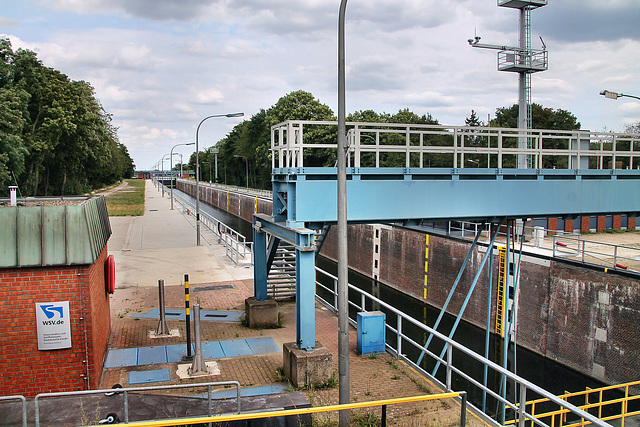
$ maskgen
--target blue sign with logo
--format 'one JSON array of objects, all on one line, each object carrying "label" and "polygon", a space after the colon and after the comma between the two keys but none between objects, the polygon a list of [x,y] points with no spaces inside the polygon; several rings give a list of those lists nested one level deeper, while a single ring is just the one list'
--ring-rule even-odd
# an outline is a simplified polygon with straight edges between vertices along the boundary
[{"label": "blue sign with logo", "polygon": [[38,339],[38,350],[51,350],[71,348],[71,332],[70,328],[71,324],[69,312],[69,301],[58,302],[36,303],[36,323]]}]

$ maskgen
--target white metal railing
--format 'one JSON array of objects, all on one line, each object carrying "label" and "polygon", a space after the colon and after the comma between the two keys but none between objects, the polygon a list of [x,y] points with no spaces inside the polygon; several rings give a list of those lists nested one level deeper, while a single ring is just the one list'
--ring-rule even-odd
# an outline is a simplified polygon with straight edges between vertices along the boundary
[{"label": "white metal railing", "polygon": [[[242,187],[234,185],[229,185],[218,183],[211,183],[204,181],[200,181],[200,185],[202,186],[214,188],[235,193],[243,194],[262,198],[272,200],[272,191],[268,190],[261,189],[257,189]],[[188,182],[195,182],[192,180],[182,180]]]},{"label": "white metal railing", "polygon": [[613,269],[632,271],[638,273],[640,269],[640,247],[635,247],[585,240],[581,236],[553,235],[553,256],[571,258],[584,262],[601,265]]},{"label": "white metal railing", "polygon": [[[551,401],[589,423],[600,426],[610,426],[606,423],[525,379],[507,370],[442,334],[409,316],[398,309],[349,283],[349,291],[357,294],[360,300],[359,305],[349,300],[349,305],[357,311],[366,311],[367,301],[370,307],[375,304],[387,311],[387,316],[395,316],[395,327],[386,322],[385,327],[397,339],[387,340],[386,347],[387,351],[406,362],[448,390],[452,390],[452,374],[456,374],[509,408],[517,415],[519,426],[523,426],[527,420],[544,427],[549,425],[535,418],[528,413],[524,404],[531,396],[527,397],[528,391]],[[510,401],[508,397],[503,397],[465,372],[464,362],[459,362],[460,366],[454,364],[454,360],[460,360],[459,356],[463,354],[480,363],[491,371],[506,378],[509,382],[517,387],[518,401]],[[428,358],[443,365],[446,373],[444,384],[422,369],[417,363],[406,356],[406,349],[407,345],[424,354]],[[429,334],[446,345],[446,354],[444,359],[407,335],[402,331],[409,326],[416,328],[424,334]],[[333,311],[337,313],[337,277],[317,267],[315,272],[326,277],[333,282],[332,288],[325,286],[316,279],[316,285],[333,295],[333,302],[329,302],[316,294],[316,298]],[[355,326],[356,320],[349,318],[350,323]]]},{"label": "white metal railing", "polygon": [[[224,243],[227,257],[233,261],[237,265],[253,265],[252,251],[253,243],[246,241],[246,237],[239,232],[228,226],[221,221],[206,212],[200,210],[200,222],[218,238],[218,243]],[[174,200],[180,204],[184,213],[190,214],[196,210],[195,204],[178,195],[174,194]]]},{"label": "white metal railing", "polygon": [[190,388],[207,387],[207,417],[213,416],[212,409],[212,386],[230,386],[232,385],[236,387],[237,414],[241,414],[241,387],[239,382],[235,381],[222,381],[220,382],[214,382],[190,384],[180,384],[160,386],[153,386],[134,388],[102,389],[104,390],[90,390],[70,392],[42,393],[37,395],[34,400],[35,418],[35,426],[40,427],[40,412],[39,403],[41,399],[46,398],[74,396],[83,396],[110,393],[123,394],[123,403],[124,423],[129,424],[129,394],[139,392],[146,391],[167,390],[171,391],[186,388]]},{"label": "white metal railing", "polygon": [[[399,167],[414,168],[447,167],[459,168],[468,167],[516,168],[518,156],[528,156],[534,169],[640,169],[640,135],[605,132],[545,130],[481,127],[379,123],[348,122],[348,167]],[[304,157],[310,154],[321,155],[329,150],[336,150],[337,121],[287,121],[271,127],[272,168],[306,167]]]},{"label": "white metal railing", "polygon": [[[578,233],[559,230],[548,230],[538,226],[524,226],[522,234],[525,238],[524,249],[525,253],[528,247],[534,247],[548,250],[548,255],[559,258],[568,258],[585,263],[593,264],[616,270],[624,270],[640,274],[640,245],[634,246],[615,244],[586,239]],[[489,223],[448,221],[440,224],[422,224],[421,228],[433,229],[435,233],[472,240],[479,231],[483,233],[479,239],[480,242],[490,242]],[[499,232],[497,242],[506,241],[506,232]],[[519,239],[520,231],[514,229],[513,238]]]}]

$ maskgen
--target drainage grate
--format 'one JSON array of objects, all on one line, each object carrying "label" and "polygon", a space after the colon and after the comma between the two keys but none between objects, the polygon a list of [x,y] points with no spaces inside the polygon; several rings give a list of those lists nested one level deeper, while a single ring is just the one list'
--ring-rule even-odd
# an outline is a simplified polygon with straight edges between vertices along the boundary
[{"label": "drainage grate", "polygon": [[190,289],[194,292],[197,292],[204,291],[230,289],[235,289],[235,286],[227,284],[225,285],[213,285],[195,288]]},{"label": "drainage grate", "polygon": [[209,318],[227,318],[228,316],[228,314],[205,314],[204,317]]}]

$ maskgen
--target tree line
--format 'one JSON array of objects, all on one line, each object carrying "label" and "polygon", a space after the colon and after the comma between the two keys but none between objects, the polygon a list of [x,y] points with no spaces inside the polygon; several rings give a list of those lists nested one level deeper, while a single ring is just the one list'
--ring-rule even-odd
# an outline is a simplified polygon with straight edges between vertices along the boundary
[{"label": "tree line", "polygon": [[22,49],[13,50],[9,39],[0,39],[0,196],[8,196],[8,185],[18,185],[21,196],[43,196],[81,194],[133,175],[135,167],[126,147],[118,139],[117,130],[111,122],[111,117],[96,98],[94,89],[88,82],[72,80],[59,71],[44,65],[33,51]]},{"label": "tree line", "polygon": [[[232,185],[245,186],[247,179],[246,171],[248,162],[249,175],[248,181],[251,188],[271,189],[271,126],[289,120],[303,120],[336,121],[336,116],[330,107],[322,103],[310,93],[301,90],[289,93],[278,100],[273,106],[266,110],[262,109],[250,118],[236,125],[232,131],[214,145],[218,150],[218,182]],[[362,110],[351,113],[346,117],[346,121],[363,122],[418,124],[439,124],[438,120],[428,113],[420,115],[408,109],[402,109],[393,114],[376,112],[372,110]],[[572,130],[580,129],[581,125],[573,114],[566,110],[544,107],[538,104],[532,104],[533,128],[543,129]],[[466,126],[517,127],[518,115],[518,104],[508,107],[498,108],[494,118],[487,122],[481,121],[473,109],[465,122]],[[317,126],[307,125],[305,129],[305,142],[335,144],[337,137],[337,126]],[[336,161],[336,151],[319,149],[305,154],[305,166],[334,166]],[[213,168],[203,167],[203,163],[215,165],[215,154],[206,149],[199,154],[201,179],[215,181]],[[453,166],[451,156],[444,154],[424,154],[424,163],[432,167],[449,167]],[[404,153],[386,153],[380,161],[382,166],[397,166],[404,167]],[[451,135],[434,135],[428,143],[434,145],[451,145]],[[371,153],[361,155],[361,166],[375,166],[375,156]],[[393,143],[392,139],[403,139],[398,143],[404,143],[404,135],[385,134],[381,136],[385,143]],[[487,167],[487,157],[478,155],[477,159],[469,158],[480,167]],[[467,139],[469,144],[486,145],[487,141],[471,137]],[[189,158],[188,168],[195,171],[196,153]],[[179,170],[179,164],[173,168]],[[514,138],[513,144],[518,144]],[[514,156],[514,168],[516,160]]]}]

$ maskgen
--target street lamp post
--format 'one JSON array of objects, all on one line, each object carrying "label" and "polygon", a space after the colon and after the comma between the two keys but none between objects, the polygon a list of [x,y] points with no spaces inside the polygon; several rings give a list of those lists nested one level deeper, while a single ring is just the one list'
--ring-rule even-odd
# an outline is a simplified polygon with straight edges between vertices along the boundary
[{"label": "street lamp post", "polygon": [[246,168],[246,187],[248,190],[248,160],[245,156],[239,155],[234,155],[234,157],[238,158],[242,158],[245,160]]},{"label": "street lamp post", "polygon": [[204,161],[201,163],[209,164],[210,173],[209,178],[210,178],[209,181],[211,185],[211,177],[212,177],[211,173],[212,167],[211,162]]},{"label": "street lamp post", "polygon": [[640,100],[640,96],[631,95],[615,92],[614,92],[607,90],[603,90],[603,91],[599,93],[609,99],[617,99],[621,97],[627,97],[636,99]]},{"label": "street lamp post", "polygon": [[162,183],[160,184],[162,189],[162,197],[164,197],[164,162],[165,158],[170,157],[172,157],[172,154],[166,154],[161,158],[162,166],[161,177]]},{"label": "street lamp post", "polygon": [[[348,311],[348,254],[347,231],[347,197],[346,174],[346,117],[345,86],[345,20],[347,0],[341,0],[339,12],[338,35],[338,124],[337,153],[337,215],[338,277],[338,330],[339,386],[339,404],[348,404],[350,400],[349,373],[349,334]],[[339,415],[339,427],[347,427],[350,423],[350,410],[340,410]]]},{"label": "street lamp post", "polygon": [[244,116],[244,113],[230,113],[228,114],[212,115],[208,116],[201,120],[197,127],[195,145],[196,143],[196,189],[195,187],[196,195],[196,220],[197,246],[201,246],[200,239],[200,229],[199,206],[199,172],[199,130],[202,124],[207,120],[211,118],[222,117],[232,118],[233,117],[240,117]]},{"label": "street lamp post", "polygon": [[[190,143],[183,143],[174,145],[171,150],[171,154],[170,158],[171,162],[170,163],[171,167],[170,172],[171,170],[171,175],[173,178],[173,170],[172,163],[173,153],[173,149],[177,147],[178,146],[183,146],[194,145],[193,141]],[[171,210],[175,209],[174,208],[173,193],[173,179],[172,177],[171,194]]]}]

